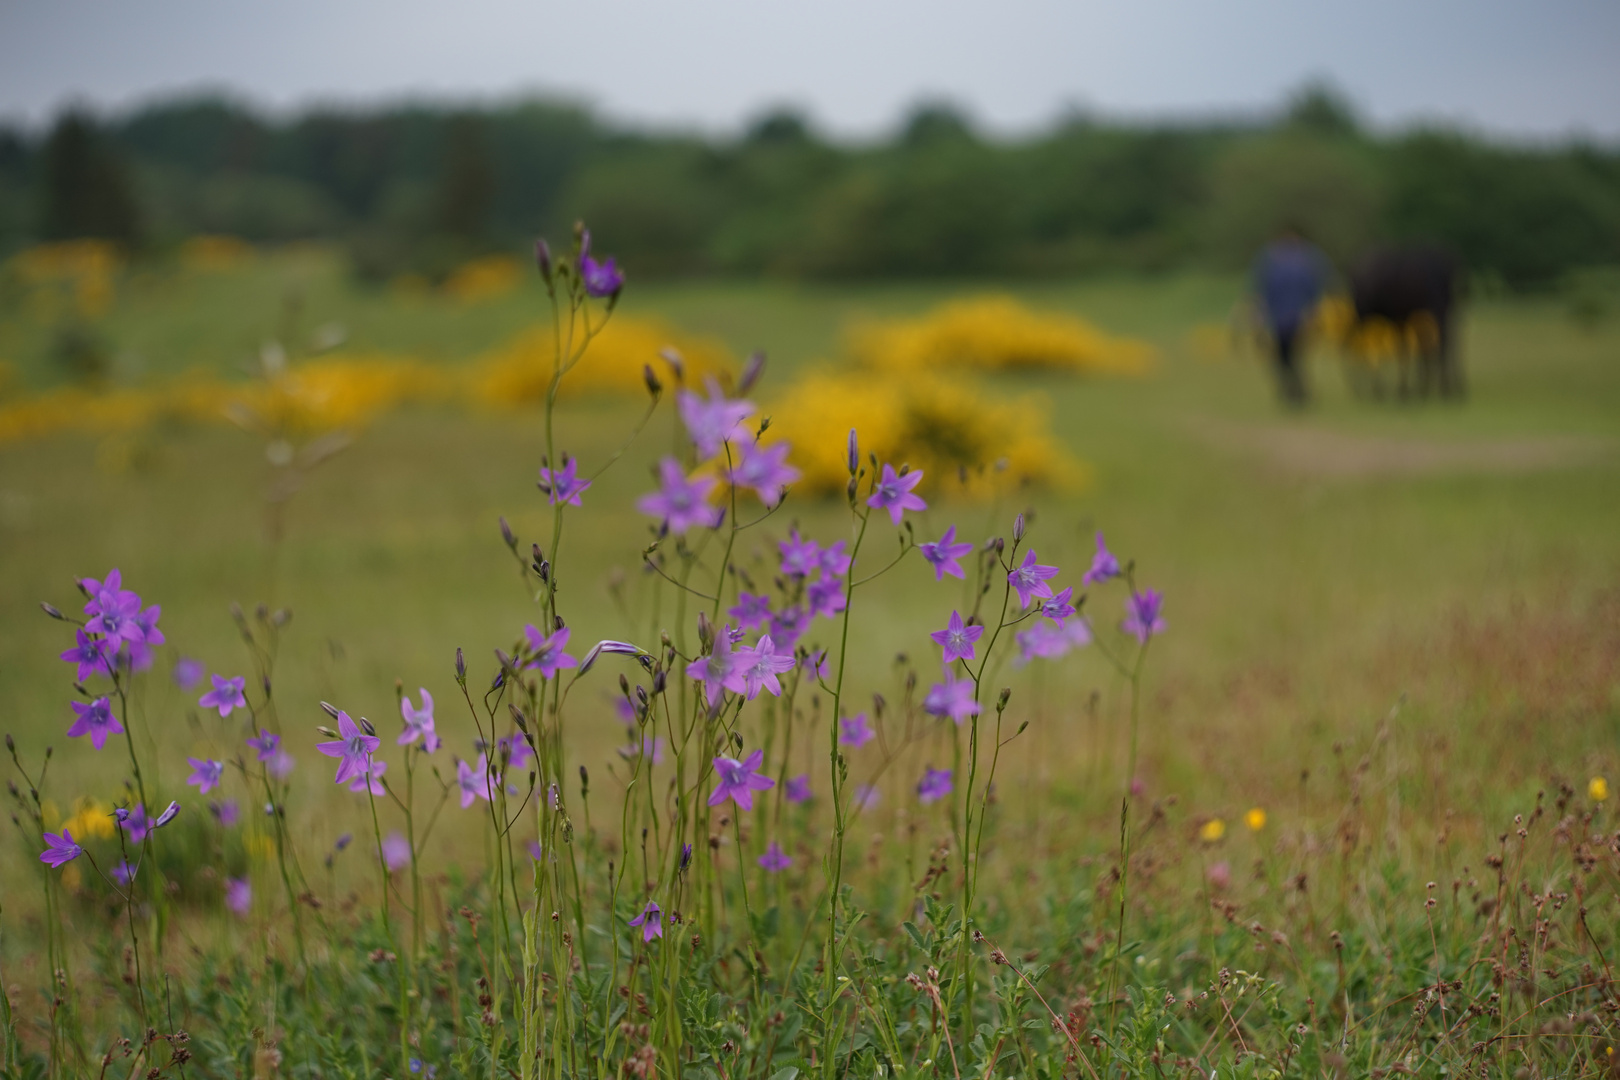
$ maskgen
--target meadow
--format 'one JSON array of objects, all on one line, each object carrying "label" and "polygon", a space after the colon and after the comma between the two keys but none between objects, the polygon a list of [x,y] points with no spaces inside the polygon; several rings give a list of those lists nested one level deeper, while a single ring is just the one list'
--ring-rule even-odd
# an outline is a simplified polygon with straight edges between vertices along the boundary
[{"label": "meadow", "polygon": [[[1614,1066],[1620,861],[1608,787],[1620,773],[1620,326],[1576,324],[1553,299],[1483,297],[1466,311],[1466,404],[1353,400],[1328,349],[1314,356],[1310,412],[1279,412],[1260,361],[1222,330],[1241,281],[1184,278],[834,286],[631,282],[613,317],[657,318],[740,359],[758,347],[770,357],[750,397],[790,424],[795,380],[832,362],[853,322],[909,317],[987,288],[1146,343],[1155,359],[1143,374],[999,372],[981,378],[1085,467],[1072,484],[959,497],[944,482],[912,521],[916,540],[1024,538],[1085,601],[1093,645],[982,672],[983,731],[924,716],[921,699],[941,669],[928,633],[977,602],[969,582],[939,581],[882,512],[856,565],[887,570],[855,592],[842,663],[831,618],[804,641],[831,650],[846,713],[866,712],[883,737],[829,765],[831,682],[707,715],[659,633],[690,660],[698,651],[697,599],[643,565],[657,523],[635,509],[662,454],[685,452],[672,372],[644,431],[569,513],[560,547],[535,470],[564,450],[595,472],[647,412],[647,393],[564,399],[549,450],[542,409],[407,403],[372,418],[290,490],[259,434],[180,418],[105,434],[68,429],[0,444],[0,696],[19,759],[17,816],[4,849],[0,967],[13,1017],[6,1075],[134,1075],[624,1075],[1603,1075]],[[417,286],[357,287],[328,252],[305,248],[219,267],[129,269],[94,318],[115,384],[248,376],[271,338],[299,355],[340,326],[347,350],[414,356],[451,374],[547,315],[537,277],[457,299]],[[376,725],[395,785],[413,760],[421,815],[439,798],[427,758],[395,746],[401,693],[432,692],[447,756],[477,757],[454,663],[463,649],[475,700],[527,624],[565,610],[576,658],[598,639],[638,643],[648,666],[607,655],[567,699],[567,739],[542,682],[520,698],[539,758],[539,797],[513,776],[521,827],[494,843],[485,804],[449,805],[384,898],[376,842],[407,819],[382,797],[375,839],[365,797],[334,786],[315,745],[324,701]],[[55,748],[37,812],[53,830],[87,799],[124,804],[128,757],[68,739],[72,632],[38,607],[81,608],[75,581],[115,568],[161,615],[167,642],[137,687],[132,726],[146,784],[185,806],[151,847],[165,887],[126,905],[86,867],[42,868],[26,779]],[[252,756],[224,782],[245,820],[224,828],[186,781],[187,757],[233,759],[241,738],[168,676],[179,655],[236,676],[298,762],[267,825]],[[817,798],[784,806],[781,783],[753,814],[655,805],[642,768],[695,770],[733,729],[779,779],[808,775]],[[795,529],[826,544],[856,541],[844,497],[792,493],[774,515],[746,500],[723,598],[782,578],[777,545]],[[59,302],[10,296],[0,330],[14,401],[61,380],[49,359]],[[651,667],[699,734],[666,763],[629,751],[619,672],[656,694]],[[1135,678],[1120,580],[1081,589],[1100,529],[1138,587],[1162,592],[1164,622]],[[655,944],[627,922],[651,895],[687,918]],[[994,786],[965,772],[974,739],[997,751]],[[921,803],[916,784],[935,767],[954,772],[950,797]],[[710,599],[721,561],[709,550],[691,564]],[[226,911],[226,877],[252,883],[246,911]],[[775,840],[793,860],[780,872],[757,864]],[[528,564],[532,542],[558,570],[543,583]],[[519,734],[503,704],[479,729]],[[533,876],[517,844],[556,853]],[[298,888],[279,880],[279,853],[300,861]],[[699,850],[680,869],[676,822]],[[864,459],[858,514],[881,463]],[[1130,872],[1121,890],[1122,796]],[[251,684],[273,659],[273,696]]]}]

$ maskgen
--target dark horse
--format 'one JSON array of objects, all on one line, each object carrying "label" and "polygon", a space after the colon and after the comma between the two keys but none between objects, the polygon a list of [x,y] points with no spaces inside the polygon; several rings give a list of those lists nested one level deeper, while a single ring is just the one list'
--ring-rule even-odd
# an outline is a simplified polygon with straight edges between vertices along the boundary
[{"label": "dark horse", "polygon": [[1403,396],[1413,391],[1425,395],[1433,391],[1445,396],[1461,398],[1465,389],[1456,353],[1453,316],[1461,291],[1462,267],[1452,255],[1439,248],[1414,245],[1380,249],[1364,257],[1350,273],[1350,287],[1355,319],[1351,333],[1380,321],[1394,328],[1401,345],[1400,391]]}]

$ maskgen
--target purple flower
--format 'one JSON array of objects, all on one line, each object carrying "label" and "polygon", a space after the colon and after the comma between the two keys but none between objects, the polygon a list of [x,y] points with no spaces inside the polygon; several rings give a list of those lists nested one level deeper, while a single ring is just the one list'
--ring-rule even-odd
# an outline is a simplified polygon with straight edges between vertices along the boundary
[{"label": "purple flower", "polygon": [[460,804],[463,809],[470,807],[476,799],[481,798],[489,802],[492,785],[487,776],[487,757],[482,753],[475,766],[469,766],[465,760],[458,760],[456,780],[460,795]]},{"label": "purple flower", "polygon": [[534,754],[524,737],[519,732],[497,739],[497,758],[503,762],[503,771],[512,770],[522,770]]},{"label": "purple flower", "polygon": [[727,799],[733,799],[742,811],[752,810],[754,791],[763,791],[773,787],[775,782],[768,777],[757,775],[763,764],[763,750],[756,750],[742,762],[726,757],[716,757],[713,762],[720,780],[707,802],[711,806],[719,805]]},{"label": "purple flower", "polygon": [[974,686],[970,679],[955,680],[947,667],[944,673],[944,682],[932,685],[924,699],[923,708],[926,713],[943,718],[948,716],[959,724],[966,718],[980,713],[980,704],[974,700]]},{"label": "purple flower", "polygon": [[245,740],[247,746],[255,750],[257,761],[264,762],[272,760],[278,752],[281,740],[279,735],[265,730],[256,737],[250,737]]},{"label": "purple flower", "polygon": [[60,834],[43,833],[43,837],[46,847],[39,860],[57,869],[78,857],[83,850],[73,839],[69,830],[65,827]]},{"label": "purple flower", "polygon": [[199,794],[206,794],[222,782],[224,766],[222,761],[192,758],[187,758],[194,771],[187,781],[188,785],[199,786]]},{"label": "purple flower", "polygon": [[363,771],[355,776],[348,785],[348,790],[357,793],[368,793],[375,796],[387,795],[387,790],[380,779],[387,769],[387,762],[379,760],[373,760],[368,770]]},{"label": "purple flower", "polygon": [[851,717],[845,717],[840,720],[839,743],[852,748],[858,748],[875,739],[875,733],[871,730],[866,713],[861,713]]},{"label": "purple flower", "polygon": [[537,840],[530,840],[525,843],[525,848],[532,860],[541,861],[543,854],[543,848]]},{"label": "purple flower", "polygon": [[767,850],[758,860],[758,864],[768,872],[778,872],[791,866],[793,860],[784,853],[778,842],[773,840],[768,846]]},{"label": "purple flower", "polygon": [[781,501],[787,486],[797,480],[802,474],[800,470],[784,463],[791,447],[783,441],[766,447],[756,443],[745,443],[741,452],[741,461],[728,474],[728,478],[735,486],[751,488],[767,507],[774,507]]},{"label": "purple flower", "polygon": [[112,569],[102,583],[88,577],[80,583],[90,597],[84,608],[85,613],[91,616],[86,625],[88,632],[106,635],[114,651],[122,639],[140,641],[144,636],[144,631],[135,623],[135,617],[140,611],[140,597],[133,592],[122,588],[120,570]]},{"label": "purple flower", "polygon": [[862,784],[855,788],[852,805],[859,810],[868,810],[875,809],[881,800],[881,793],[875,784]]},{"label": "purple flower", "polygon": [[380,748],[380,739],[366,734],[353,722],[346,712],[339,711],[338,718],[340,739],[333,741],[318,743],[316,748],[324,755],[341,759],[333,782],[342,785],[356,776],[367,774],[370,756]]},{"label": "purple flower", "polygon": [[624,282],[624,275],[617,267],[615,258],[610,256],[604,261],[599,261],[583,250],[580,257],[580,272],[587,294],[594,298],[602,298],[616,295],[622,289]]},{"label": "purple flower", "polygon": [[1051,587],[1045,583],[1059,573],[1058,567],[1038,565],[1035,550],[1027,551],[1023,563],[1009,572],[1008,581],[1018,596],[1022,607],[1027,609],[1035,598],[1045,599],[1054,596]]},{"label": "purple flower", "polygon": [[663,520],[671,533],[684,534],[694,526],[712,528],[720,523],[722,511],[706,501],[718,481],[714,476],[686,476],[679,461],[673,457],[667,456],[660,461],[660,486],[658,491],[644,496],[637,503],[637,508],[643,513]]},{"label": "purple flower", "polygon": [[69,703],[78,718],[67,732],[67,737],[80,737],[88,734],[95,749],[99,751],[103,748],[107,739],[111,734],[122,733],[124,729],[111,711],[110,699],[104,696],[96,699],[87,705],[76,701]]},{"label": "purple flower", "polygon": [[1159,615],[1162,604],[1162,596],[1157,590],[1147,589],[1140,593],[1133,592],[1126,600],[1127,615],[1122,624],[1122,629],[1138,638],[1144,646],[1150,637],[1162,633],[1167,629],[1167,624]]},{"label": "purple flower", "polygon": [[656,938],[660,938],[664,935],[661,923],[661,909],[656,902],[649,900],[642,913],[628,922],[631,927],[642,927],[644,943],[649,943]]},{"label": "purple flower", "polygon": [[954,525],[948,527],[938,541],[921,543],[918,547],[924,559],[933,567],[938,582],[948,575],[965,580],[965,573],[958,559],[972,552],[973,544],[965,542],[955,542],[956,530]]},{"label": "purple flower", "polygon": [[132,810],[121,808],[115,812],[119,826],[125,833],[130,843],[140,844],[155,827],[145,811],[144,804],[137,804]]},{"label": "purple flower", "polygon": [[761,689],[767,690],[772,696],[780,696],[781,687],[778,675],[794,669],[795,662],[792,656],[779,654],[771,636],[763,635],[754,647],[738,650],[736,654],[737,662],[725,682],[726,688],[751,700],[758,696]]},{"label": "purple flower", "polygon": [[1041,614],[1057,623],[1060,627],[1064,625],[1065,620],[1075,614],[1075,608],[1071,602],[1073,593],[1072,587],[1065,587],[1053,597],[1045,601],[1041,606]]},{"label": "purple flower", "polygon": [[1108,550],[1105,545],[1103,534],[1099,531],[1096,535],[1096,552],[1091,566],[1082,578],[1083,585],[1089,586],[1100,583],[1120,575],[1121,571],[1118,561]]},{"label": "purple flower", "polygon": [[738,625],[746,630],[756,629],[765,623],[772,615],[767,597],[741,591],[738,595],[738,603],[727,610],[727,615],[736,620]]},{"label": "purple flower", "polygon": [[821,566],[822,554],[820,547],[815,541],[802,539],[796,528],[791,531],[789,539],[779,541],[780,567],[783,573],[792,577],[807,577]]},{"label": "purple flower", "polygon": [[850,555],[846,553],[846,545],[844,541],[837,541],[822,551],[820,559],[820,566],[824,573],[837,577],[842,577],[847,574],[852,561]]},{"label": "purple flower", "polygon": [[204,709],[217,708],[220,718],[227,717],[234,708],[246,708],[245,689],[245,677],[239,676],[229,679],[216,674],[210,677],[214,689],[205,693],[199,700],[199,706]]},{"label": "purple flower", "polygon": [[731,648],[731,632],[728,626],[716,636],[712,652],[690,663],[686,670],[687,676],[703,683],[708,703],[712,708],[719,700],[727,683],[730,679],[743,654],[733,652]]},{"label": "purple flower", "polygon": [[969,660],[975,658],[976,643],[985,631],[982,625],[964,625],[959,612],[954,611],[945,629],[930,634],[931,639],[943,646],[943,662],[948,665],[956,660]]},{"label": "purple flower", "polygon": [[910,510],[920,511],[927,509],[927,504],[912,491],[924,476],[921,470],[908,471],[898,475],[890,464],[884,464],[881,477],[867,503],[869,507],[886,510],[890,513],[893,525],[899,526],[904,512]]},{"label": "purple flower", "polygon": [[205,673],[205,665],[199,660],[183,657],[176,662],[172,672],[172,679],[182,692],[189,692],[201,681]]},{"label": "purple flower", "polygon": [[381,842],[381,853],[384,864],[389,871],[398,871],[409,865],[412,853],[410,843],[397,831],[391,831]]},{"label": "purple flower", "polygon": [[608,639],[599,641],[589,649],[579,664],[578,674],[583,675],[591,669],[602,654],[639,656],[646,655],[644,650],[632,643]]},{"label": "purple flower", "polygon": [[816,678],[822,679],[826,678],[829,668],[826,649],[820,649],[813,651],[806,651],[799,662],[802,671]]},{"label": "purple flower", "polygon": [[813,797],[809,774],[787,779],[785,787],[785,796],[788,802],[797,804],[809,801]]},{"label": "purple flower", "polygon": [[[107,641],[87,634],[83,629],[76,629],[76,645],[60,655],[60,659],[77,665],[76,681],[82,683],[92,675],[109,674]],[[117,649],[117,642],[112,642],[113,649]]]},{"label": "purple flower", "polygon": [[948,770],[938,770],[926,766],[924,776],[917,786],[918,801],[925,804],[935,802],[952,792],[952,772]]},{"label": "purple flower", "polygon": [[439,748],[441,741],[436,732],[433,712],[434,702],[431,693],[424,688],[419,688],[422,704],[420,708],[415,707],[408,695],[401,697],[400,705],[404,729],[395,744],[403,746],[413,744],[421,739],[424,751],[431,754]]},{"label": "purple flower", "polygon": [[628,760],[641,756],[651,761],[654,765],[662,763],[663,758],[664,738],[654,736],[642,736],[639,741],[635,737],[635,733],[632,729],[630,744],[619,749],[620,756]]},{"label": "purple flower", "polygon": [[135,876],[138,868],[126,859],[120,859],[118,863],[113,866],[110,872],[112,877],[121,885],[128,886]]},{"label": "purple flower", "polygon": [[770,622],[770,635],[779,651],[792,649],[803,635],[809,630],[812,619],[812,614],[796,604],[773,615]]},{"label": "purple flower", "polygon": [[1090,630],[1082,619],[1065,625],[1055,626],[1044,623],[1038,623],[1015,635],[1021,654],[1021,662],[1027,662],[1033,659],[1053,659],[1066,653],[1075,647],[1083,647],[1091,642]]},{"label": "purple flower", "polygon": [[292,772],[296,764],[296,759],[284,749],[277,749],[266,763],[266,770],[270,777],[277,780],[285,780]]},{"label": "purple flower", "polygon": [[353,840],[353,834],[346,832],[337,837],[334,843],[334,850],[340,852],[346,849]]},{"label": "purple flower", "polygon": [[542,677],[549,680],[555,677],[559,670],[578,666],[577,659],[562,651],[569,639],[571,631],[567,626],[547,636],[543,635],[533,624],[525,625],[525,631],[533,656],[525,669],[539,669]]},{"label": "purple flower", "polygon": [[578,478],[576,474],[577,468],[577,460],[565,455],[562,470],[554,470],[544,467],[539,470],[540,479],[539,484],[540,490],[548,495],[548,501],[554,505],[567,504],[577,506],[583,506],[579,496],[592,485],[592,481]]},{"label": "purple flower", "polygon": [[226,877],[224,902],[227,909],[239,916],[246,916],[251,909],[252,893],[249,881],[245,878]]},{"label": "purple flower", "polygon": [[695,392],[683,390],[677,394],[678,410],[701,460],[715,456],[726,441],[747,438],[746,432],[739,425],[755,411],[752,403],[744,400],[728,400],[713,376],[704,379],[709,395],[708,401]]},{"label": "purple flower", "polygon": [[830,617],[844,610],[848,604],[843,581],[830,577],[811,583],[805,595],[811,617]]},{"label": "purple flower", "polygon": [[140,633],[140,644],[151,647],[159,646],[166,642],[166,637],[157,626],[161,613],[161,608],[157,605],[153,605],[133,617],[134,626]]},{"label": "purple flower", "polygon": [[229,828],[234,826],[240,821],[240,810],[238,802],[234,799],[226,799],[219,801],[210,801],[209,805],[210,813],[221,826]]}]

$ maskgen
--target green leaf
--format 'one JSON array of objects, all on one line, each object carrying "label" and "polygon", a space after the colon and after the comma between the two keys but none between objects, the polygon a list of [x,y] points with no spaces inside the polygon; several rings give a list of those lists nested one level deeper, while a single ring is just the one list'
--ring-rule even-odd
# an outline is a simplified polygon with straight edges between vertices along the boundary
[{"label": "green leaf", "polygon": [[799,1069],[794,1066],[787,1066],[774,1073],[769,1080],[795,1080],[799,1073]]},{"label": "green leaf", "polygon": [[928,947],[926,940],[919,928],[910,921],[904,921],[903,926],[906,931],[920,949],[927,951]]}]

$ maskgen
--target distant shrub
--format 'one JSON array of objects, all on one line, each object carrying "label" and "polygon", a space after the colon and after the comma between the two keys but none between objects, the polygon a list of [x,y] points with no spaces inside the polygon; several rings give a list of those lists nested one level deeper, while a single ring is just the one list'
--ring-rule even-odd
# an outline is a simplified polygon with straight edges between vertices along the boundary
[{"label": "distant shrub", "polygon": [[[617,317],[591,342],[592,363],[569,372],[560,384],[559,393],[563,397],[620,393],[645,394],[644,370],[649,364],[663,369],[660,352],[672,348],[682,357],[686,381],[697,386],[705,375],[717,375],[731,371],[735,365],[731,352],[717,340],[685,333],[656,320]],[[539,323],[526,329],[479,360],[472,376],[471,396],[487,405],[508,406],[543,403],[550,383],[555,336],[550,323]]]}]

